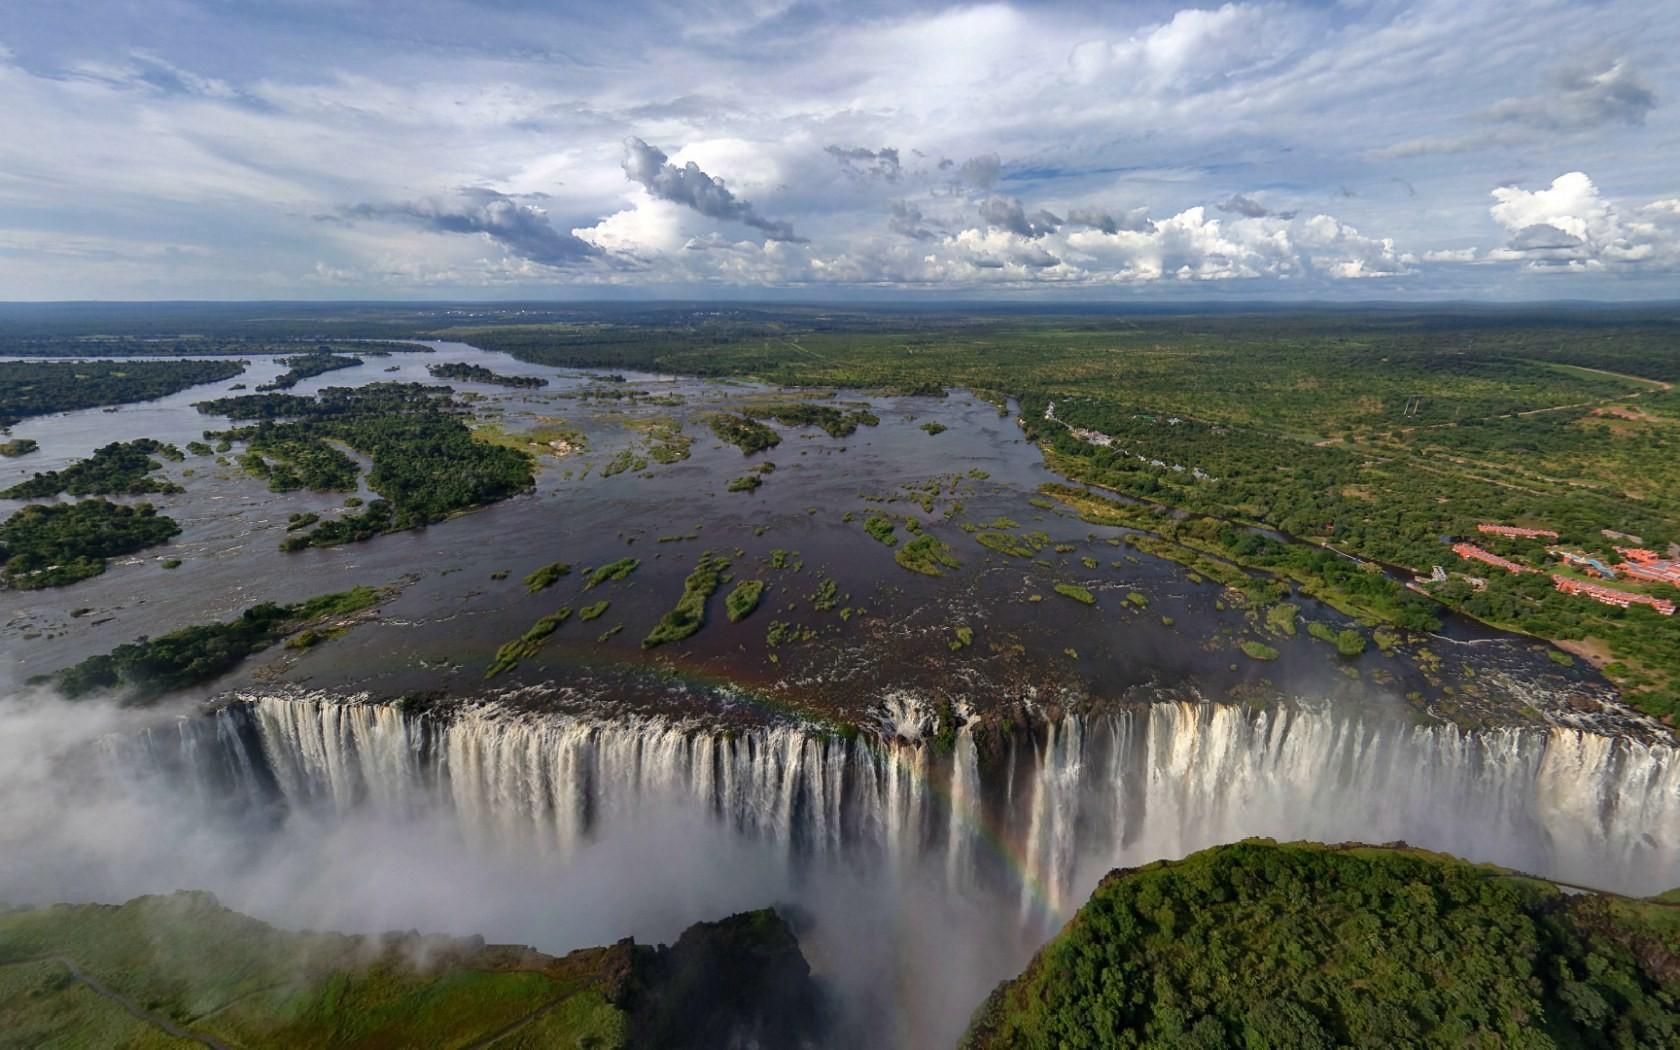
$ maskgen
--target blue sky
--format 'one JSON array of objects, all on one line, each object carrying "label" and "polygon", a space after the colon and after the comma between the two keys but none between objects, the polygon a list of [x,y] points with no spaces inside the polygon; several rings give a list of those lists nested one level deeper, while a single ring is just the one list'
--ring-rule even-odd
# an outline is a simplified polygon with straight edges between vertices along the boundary
[{"label": "blue sky", "polygon": [[1621,0],[1169,4],[575,3],[313,0],[16,0],[0,7],[0,298],[460,298],[662,296],[1175,298],[1677,298],[1680,286],[1680,3]]}]

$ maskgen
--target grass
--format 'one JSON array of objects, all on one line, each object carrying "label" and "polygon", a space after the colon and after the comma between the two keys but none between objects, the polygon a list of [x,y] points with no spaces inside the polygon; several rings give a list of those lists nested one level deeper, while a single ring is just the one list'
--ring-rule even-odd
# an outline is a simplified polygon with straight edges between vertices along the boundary
[{"label": "grass", "polygon": [[960,565],[948,544],[928,534],[923,534],[895,552],[895,561],[902,567],[924,575],[943,576],[942,568],[955,569]]},{"label": "grass", "polygon": [[649,649],[686,638],[699,631],[704,623],[706,602],[721,585],[723,573],[728,570],[731,561],[708,550],[703,553],[695,568],[685,580],[683,593],[672,610],[666,613],[642,641],[642,648]]},{"label": "grass", "polygon": [[1244,640],[1239,643],[1239,647],[1243,653],[1252,659],[1260,661],[1271,661],[1277,659],[1280,654],[1276,648],[1256,640]]},{"label": "grass", "polygon": [[602,600],[577,609],[577,616],[580,621],[592,621],[600,617],[607,611],[611,604],[609,600]]},{"label": "grass", "polygon": [[1054,584],[1053,588],[1057,593],[1087,605],[1095,605],[1097,600],[1094,594],[1084,587],[1072,584],[1059,582]]},{"label": "grass", "polygon": [[728,619],[732,622],[738,622],[752,613],[759,605],[766,585],[761,579],[742,580],[726,595],[725,604]]},{"label": "grass", "polygon": [[600,584],[624,579],[639,567],[641,560],[631,557],[625,557],[589,571],[585,576],[584,589],[591,589]]},{"label": "grass", "polygon": [[883,515],[873,513],[864,521],[864,529],[868,534],[879,542],[889,547],[894,547],[898,544],[899,539],[895,532],[896,527],[892,520]]},{"label": "grass", "polygon": [[571,567],[568,563],[556,561],[543,566],[524,577],[523,583],[529,593],[537,593],[552,585],[560,579],[571,572]]}]

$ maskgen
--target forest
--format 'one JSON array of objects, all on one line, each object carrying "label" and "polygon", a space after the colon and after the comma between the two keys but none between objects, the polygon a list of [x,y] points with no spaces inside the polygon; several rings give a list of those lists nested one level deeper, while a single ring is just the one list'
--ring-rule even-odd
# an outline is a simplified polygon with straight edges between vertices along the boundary
[{"label": "forest", "polygon": [[447,380],[468,381],[519,388],[536,388],[548,385],[548,380],[543,377],[507,375],[501,374],[483,366],[459,362],[428,365],[428,373],[434,378]]},{"label": "forest", "polygon": [[311,353],[281,359],[281,363],[287,365],[287,370],[279,374],[269,383],[258,388],[263,391],[290,389],[300,381],[332,371],[361,365],[364,361],[359,357],[329,353],[324,348]]},{"label": "forest", "polygon": [[51,676],[51,681],[65,697],[75,699],[97,691],[117,691],[126,703],[140,703],[179,689],[205,683],[229,671],[248,656],[313,625],[369,609],[383,597],[380,591],[363,585],[345,592],[320,596],[291,606],[267,602],[246,609],[237,619],[228,622],[197,625],[119,646],[106,654],[94,655]]},{"label": "forest", "polygon": [[1568,894],[1550,883],[1415,850],[1282,844],[1256,840],[1207,850],[1183,860],[1112,872],[1076,916],[1020,976],[1000,986],[978,1012],[962,1045],[969,1050],[997,1048],[1441,1046],[1628,1047],[1674,1046],[1680,1038],[1680,939],[1672,902]]},{"label": "forest", "polygon": [[243,362],[220,360],[184,361],[63,362],[0,361],[0,428],[9,427],[33,416],[149,400],[166,396],[193,386],[224,380],[240,374],[246,366]]},{"label": "forest", "polygon": [[339,442],[373,460],[366,482],[380,496],[358,511],[318,522],[312,529],[289,534],[281,546],[286,550],[331,546],[437,522],[450,515],[510,497],[532,486],[535,464],[525,451],[475,439],[463,419],[465,409],[450,398],[448,388],[415,384],[379,383],[357,388],[327,388],[314,398],[278,393],[253,394],[199,403],[201,413],[259,422],[253,427],[236,428],[212,435],[247,443],[252,453],[271,457],[249,464],[274,482],[276,471],[284,470],[283,484],[342,491],[353,485],[355,464],[327,442]]},{"label": "forest", "polygon": [[163,467],[154,455],[180,462],[184,455],[176,447],[151,439],[139,439],[129,442],[115,442],[97,449],[92,456],[57,471],[37,472],[29,479],[0,492],[0,499],[40,499],[65,494],[77,496],[96,495],[129,495],[180,493],[181,487],[167,478],[153,475]]},{"label": "forest", "polygon": [[158,513],[151,504],[121,505],[99,498],[64,504],[33,504],[20,509],[0,524],[0,581],[10,587],[29,590],[71,584],[103,573],[108,559],[163,543],[181,531],[177,521]]}]

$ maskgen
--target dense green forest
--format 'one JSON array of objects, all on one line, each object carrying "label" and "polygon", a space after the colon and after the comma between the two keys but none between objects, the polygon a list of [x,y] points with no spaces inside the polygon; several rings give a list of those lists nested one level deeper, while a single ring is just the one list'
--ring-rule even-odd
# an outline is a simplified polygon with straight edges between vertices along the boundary
[{"label": "dense green forest", "polygon": [[[735,1030],[757,1033],[766,1046],[806,1046],[824,1021],[823,1003],[793,933],[768,909],[692,925],[670,946],[637,945],[632,939],[555,958],[518,945],[486,945],[482,939],[395,933],[371,936],[285,931],[224,908],[209,893],[182,893],[133,899],[124,905],[68,905],[16,910],[0,915],[0,1013],[7,1021],[0,1041],[20,1047],[149,1047],[208,1045],[260,1048],[499,1047],[688,1048],[725,1046]],[[191,1040],[167,1037],[159,1021],[191,1033]],[[119,998],[120,1002],[89,991],[90,981]]]},{"label": "dense green forest", "polygon": [[321,521],[308,531],[288,535],[282,549],[330,546],[439,521],[453,514],[504,499],[533,485],[534,461],[522,450],[476,439],[464,421],[465,408],[450,397],[448,388],[381,382],[358,388],[327,388],[314,398],[278,393],[251,394],[199,403],[200,412],[258,424],[214,435],[246,443],[257,459],[246,465],[271,479],[282,471],[284,485],[341,490],[352,486],[356,465],[327,442],[340,442],[372,459],[366,482],[380,496],[357,512]]},{"label": "dense green forest", "polygon": [[549,381],[543,377],[507,375],[497,373],[486,367],[460,362],[428,365],[428,374],[437,379],[467,381],[520,388],[536,388],[546,386]]},{"label": "dense green forest", "polygon": [[[365,586],[287,606],[269,602],[249,607],[234,621],[193,626],[119,646],[108,653],[92,656],[49,677],[64,696],[75,699],[96,691],[117,691],[129,704],[147,701],[170,692],[209,682],[284,637],[372,607],[383,597],[381,591]],[[314,638],[326,637],[326,633],[317,631]]]},{"label": "dense green forest", "polygon": [[28,417],[160,398],[196,385],[223,380],[239,374],[245,366],[244,362],[209,360],[184,361],[62,362],[0,361],[0,428],[9,427]]},{"label": "dense green forest", "polygon": [[332,371],[358,366],[364,363],[361,357],[330,353],[322,349],[311,353],[281,359],[281,363],[287,365],[287,370],[279,374],[270,382],[259,387],[261,391],[288,390],[303,380]]},{"label": "dense green forest", "polygon": [[38,472],[30,479],[0,492],[0,497],[11,499],[38,499],[64,494],[79,496],[92,495],[132,495],[182,492],[181,487],[166,478],[152,476],[163,466],[154,456],[180,461],[184,456],[176,447],[151,439],[139,439],[134,441],[111,443],[96,450],[92,456],[58,471]]},{"label": "dense green forest", "polygon": [[149,504],[125,506],[97,498],[68,504],[30,504],[0,523],[0,582],[17,589],[37,589],[70,584],[105,572],[107,560],[165,542],[182,530],[174,520],[160,514]]},{"label": "dense green forest", "polygon": [[1070,924],[1016,978],[1000,986],[977,1014],[963,1045],[968,1048],[1160,1048],[1396,1046],[1649,1047],[1680,1045],[1680,904],[1567,893],[1550,883],[1437,855],[1393,848],[1284,845],[1255,841],[1210,849],[1185,859],[1110,873]]}]

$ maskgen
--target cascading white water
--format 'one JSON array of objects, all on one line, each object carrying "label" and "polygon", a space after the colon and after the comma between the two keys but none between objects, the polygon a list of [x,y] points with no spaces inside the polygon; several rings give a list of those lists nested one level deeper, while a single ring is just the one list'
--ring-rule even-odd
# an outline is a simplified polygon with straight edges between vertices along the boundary
[{"label": "cascading white water", "polygon": [[1565,729],[1460,730],[1451,726],[1374,723],[1327,709],[1163,703],[1096,717],[1067,715],[985,754],[967,726],[949,748],[861,735],[850,739],[795,725],[718,730],[653,718],[606,719],[524,712],[494,704],[462,705],[446,714],[414,715],[385,704],[266,696],[229,704],[210,717],[184,718],[173,735],[155,731],[127,757],[189,773],[205,794],[321,812],[373,806],[407,813],[441,805],[476,842],[535,844],[567,857],[599,833],[635,821],[646,806],[691,806],[744,833],[777,844],[797,859],[899,865],[933,860],[955,891],[971,890],[982,878],[1018,894],[1026,911],[1065,916],[1102,871],[1246,837],[1407,842],[1590,885],[1644,894],[1680,883],[1680,755],[1672,748]]}]

